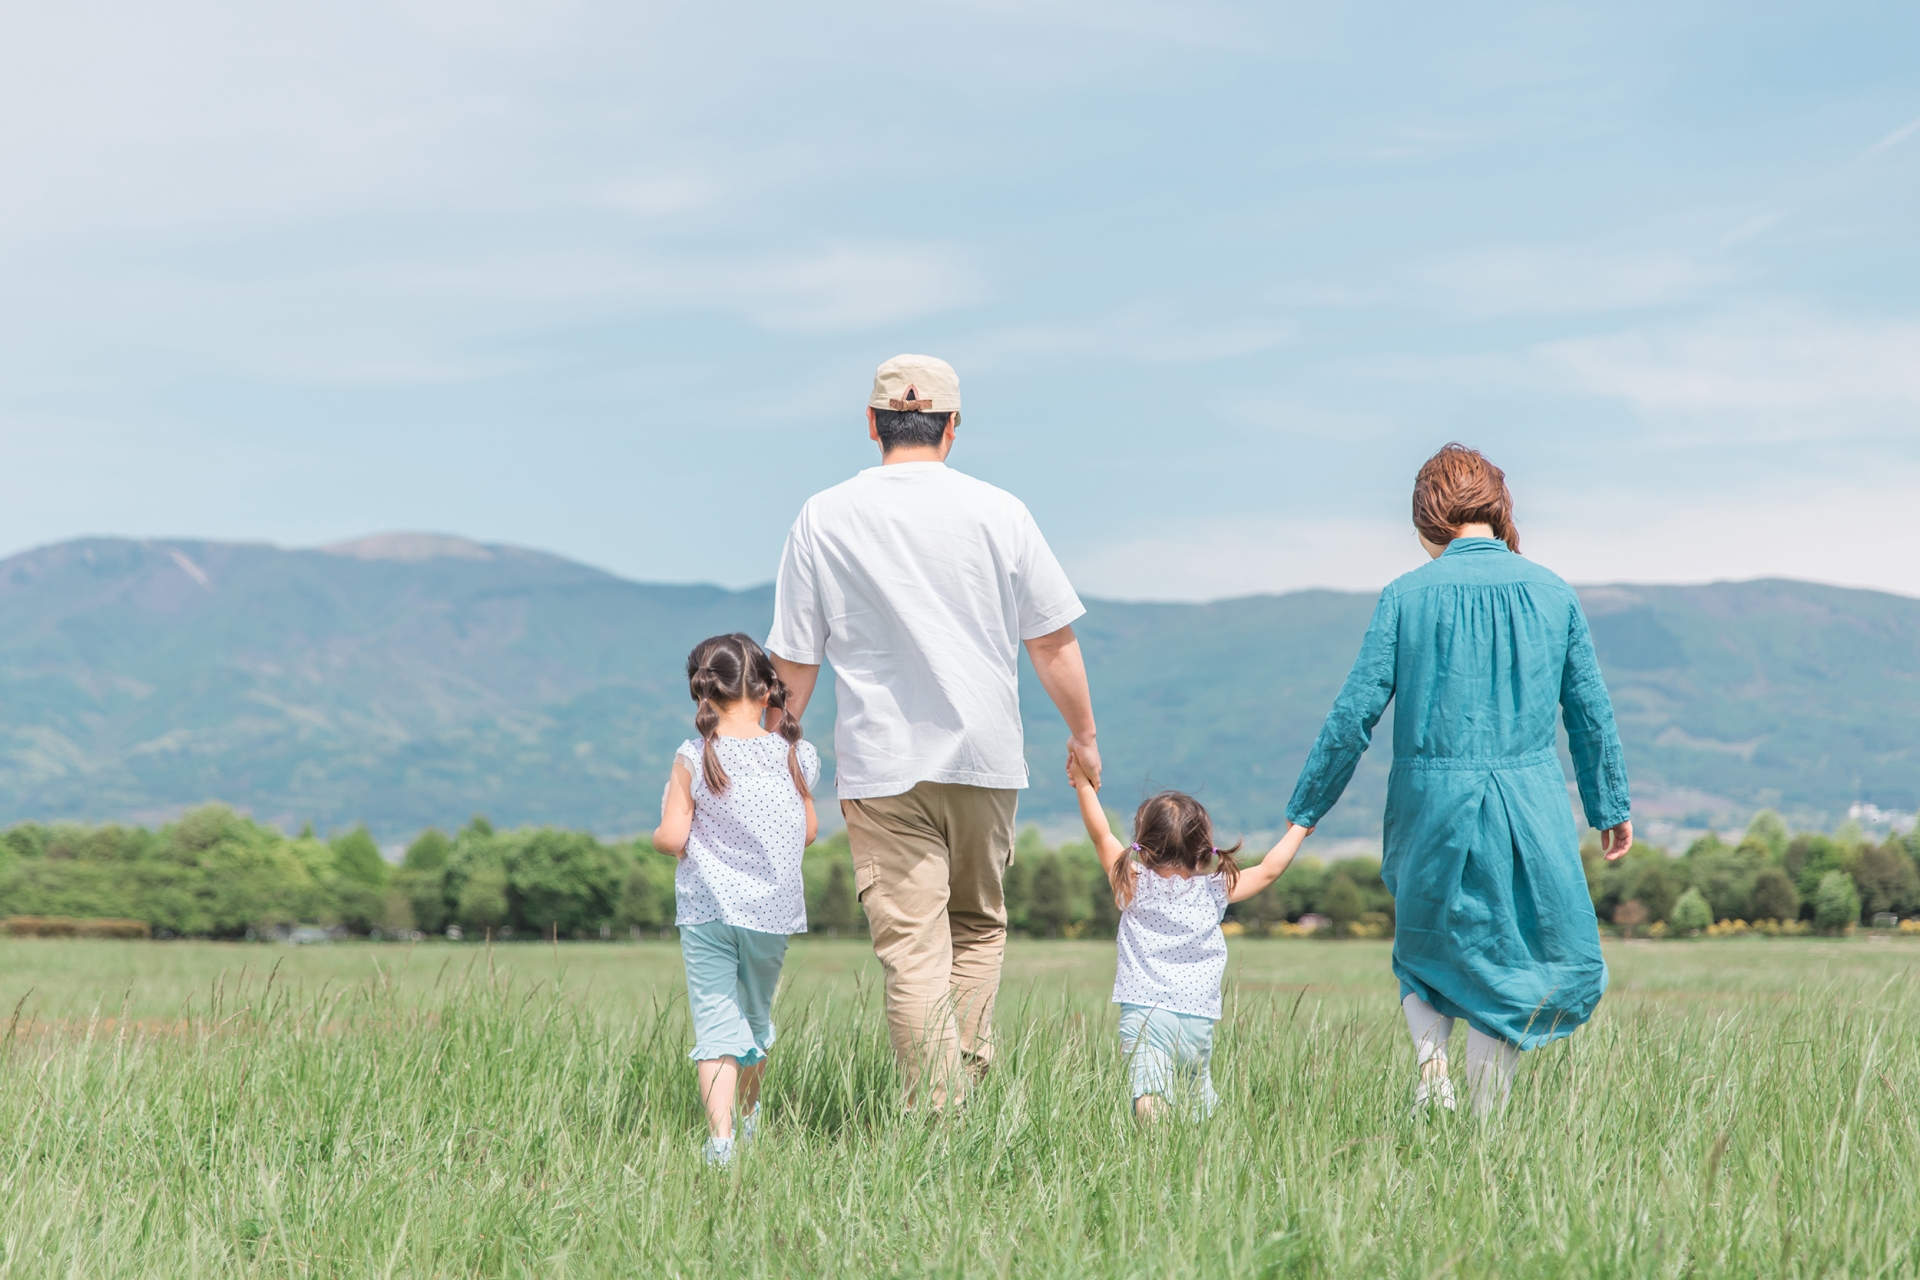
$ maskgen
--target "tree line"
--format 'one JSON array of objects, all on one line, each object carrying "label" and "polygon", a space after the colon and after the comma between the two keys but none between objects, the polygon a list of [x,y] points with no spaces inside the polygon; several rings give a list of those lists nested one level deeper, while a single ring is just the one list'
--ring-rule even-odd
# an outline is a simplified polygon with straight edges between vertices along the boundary
[{"label": "tree line", "polygon": [[[673,925],[675,863],[640,841],[604,841],[589,833],[552,827],[497,830],[482,816],[452,834],[429,828],[410,843],[397,866],[387,862],[364,826],[323,839],[308,829],[292,837],[221,805],[206,805],[156,829],[121,825],[21,824],[0,835],[0,917],[143,922],[155,936],[240,938],[310,922],[361,935],[587,939],[654,935]],[[1605,863],[1592,840],[1582,852],[1599,918],[1620,928],[1697,932],[1722,921],[1789,921],[1833,931],[1883,912],[1920,914],[1920,832],[1875,843],[1850,827],[1835,835],[1790,832],[1776,814],[1762,813],[1734,845],[1709,834],[1677,858],[1643,844],[1618,863]],[[1304,859],[1274,886],[1229,911],[1236,930],[1256,934],[1299,932],[1304,921],[1328,937],[1391,935],[1394,909],[1375,858]],[[1083,839],[1050,849],[1034,827],[1022,832],[1005,883],[1010,928],[1034,937],[1111,937],[1119,918],[1092,846]],[[865,934],[843,831],[809,849],[804,867],[810,921],[817,934]]]}]

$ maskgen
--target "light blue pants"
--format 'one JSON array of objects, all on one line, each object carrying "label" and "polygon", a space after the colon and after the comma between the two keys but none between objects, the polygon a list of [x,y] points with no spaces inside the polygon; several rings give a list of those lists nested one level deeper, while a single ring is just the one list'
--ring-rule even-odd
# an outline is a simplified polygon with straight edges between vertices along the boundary
[{"label": "light blue pants", "polygon": [[697,1040],[690,1057],[700,1062],[732,1056],[743,1068],[763,1061],[776,1038],[770,1010],[789,940],[785,935],[764,933],[716,921],[680,927],[680,939],[687,980],[689,1004]]},{"label": "light blue pants", "polygon": [[1210,1077],[1210,1057],[1215,1020],[1198,1015],[1184,1014],[1137,1004],[1121,1003],[1120,1044],[1129,1061],[1131,1097],[1137,1101],[1142,1096],[1159,1095],[1178,1108],[1192,1112],[1203,1118],[1211,1114],[1218,1102]]}]

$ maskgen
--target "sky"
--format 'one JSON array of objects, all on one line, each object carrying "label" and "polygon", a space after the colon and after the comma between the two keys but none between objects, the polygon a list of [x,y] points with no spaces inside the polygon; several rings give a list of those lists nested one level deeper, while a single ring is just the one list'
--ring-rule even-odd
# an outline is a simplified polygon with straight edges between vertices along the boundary
[{"label": "sky", "polygon": [[0,0],[0,555],[75,536],[203,537],[310,546],[386,530],[430,530],[551,550],[640,580],[765,582],[804,497],[877,461],[862,415],[874,365],[903,350],[943,355],[960,371],[965,408],[953,464],[1022,496],[1086,595],[1197,600],[1310,586],[1370,590],[1419,563],[1407,502],[1419,462],[1450,439],[1480,447],[1508,471],[1526,552],[1575,582],[1801,577],[1920,595],[1920,8],[1910,4],[1314,5],[1082,0],[813,4],[452,0],[273,5]]}]

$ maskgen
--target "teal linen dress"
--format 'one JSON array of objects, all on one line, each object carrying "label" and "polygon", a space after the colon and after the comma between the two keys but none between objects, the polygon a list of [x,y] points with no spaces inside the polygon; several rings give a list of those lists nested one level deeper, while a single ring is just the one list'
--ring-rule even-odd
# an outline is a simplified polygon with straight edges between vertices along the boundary
[{"label": "teal linen dress", "polygon": [[1436,560],[1396,580],[1383,592],[1354,666],[1312,749],[1288,807],[1288,821],[1314,827],[1342,795],[1389,701],[1398,698],[1393,725],[1394,754],[1384,818],[1382,876],[1396,903],[1393,967],[1402,990],[1483,1032],[1528,1049],[1569,1034],[1589,1019],[1608,982],[1555,735],[1556,708],[1563,713],[1586,821],[1597,830],[1630,818],[1628,781],[1613,714],[1577,595],[1562,579],[1489,538],[1461,538]]}]

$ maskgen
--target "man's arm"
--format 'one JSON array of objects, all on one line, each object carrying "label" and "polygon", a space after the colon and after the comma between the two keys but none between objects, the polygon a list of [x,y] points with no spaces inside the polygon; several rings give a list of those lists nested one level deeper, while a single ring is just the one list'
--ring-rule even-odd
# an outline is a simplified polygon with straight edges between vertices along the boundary
[{"label": "man's arm", "polygon": [[1038,679],[1063,718],[1069,731],[1069,781],[1072,762],[1077,761],[1088,782],[1097,790],[1101,780],[1101,762],[1096,741],[1096,730],[1083,655],[1071,625],[1024,642]]},{"label": "man's arm", "polygon": [[[796,720],[803,720],[805,711],[817,683],[820,665],[795,663],[775,655],[770,655],[777,674],[788,689],[786,711]],[[764,726],[772,732],[778,729],[777,717],[769,717],[775,721]]]}]

